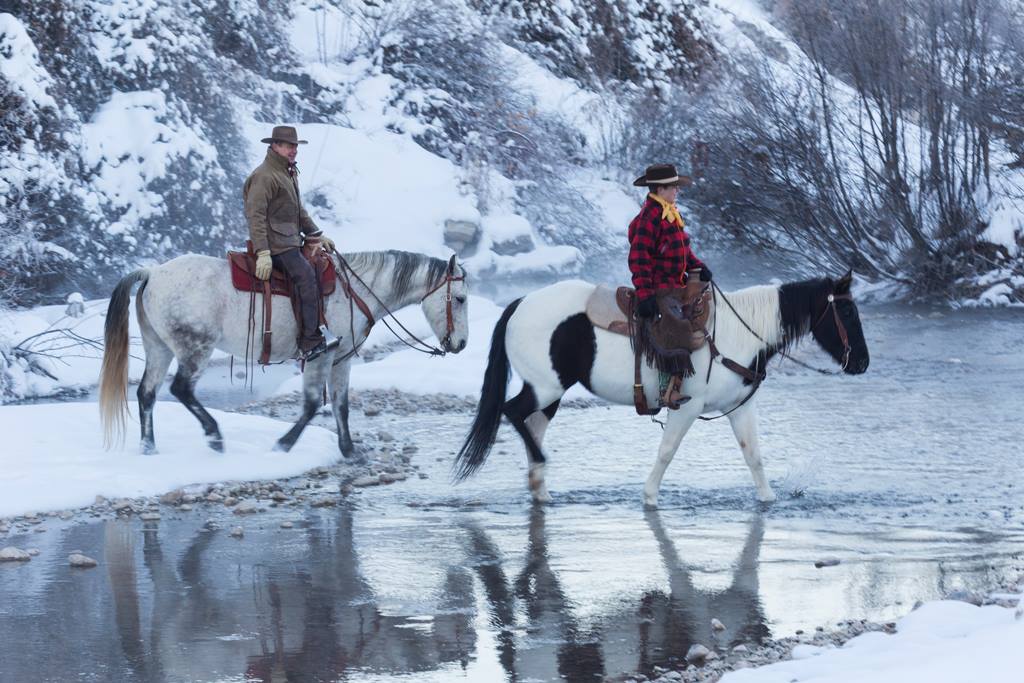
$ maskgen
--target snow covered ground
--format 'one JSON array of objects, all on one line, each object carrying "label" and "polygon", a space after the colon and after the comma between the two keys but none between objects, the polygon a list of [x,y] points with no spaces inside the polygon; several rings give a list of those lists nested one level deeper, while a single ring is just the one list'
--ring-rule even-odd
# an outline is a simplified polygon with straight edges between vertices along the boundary
[{"label": "snow covered ground", "polygon": [[312,468],[333,464],[339,456],[336,435],[321,427],[309,426],[290,453],[271,452],[272,445],[289,429],[288,423],[264,417],[211,410],[225,438],[225,454],[218,454],[208,448],[202,431],[195,418],[178,402],[158,402],[154,410],[158,455],[144,458],[137,453],[136,424],[130,419],[126,445],[104,451],[96,403],[66,403],[0,407],[0,434],[4,434],[4,447],[0,456],[0,517],[77,508],[91,505],[98,494],[108,498],[152,496],[192,484],[281,478],[298,475]]},{"label": "snow covered ground", "polygon": [[763,667],[732,672],[722,678],[720,683],[799,683],[807,681],[818,683],[1008,683],[1024,680],[1024,621],[1013,610],[993,605],[981,607],[958,601],[938,601],[925,604],[900,620],[895,634],[867,633],[851,640],[839,649],[823,649],[808,645],[798,646],[793,652],[794,659]]}]

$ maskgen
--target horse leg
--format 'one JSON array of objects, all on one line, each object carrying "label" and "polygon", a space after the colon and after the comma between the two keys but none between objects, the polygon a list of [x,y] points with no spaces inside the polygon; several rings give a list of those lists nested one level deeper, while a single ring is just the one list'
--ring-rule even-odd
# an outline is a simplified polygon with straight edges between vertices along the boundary
[{"label": "horse leg", "polygon": [[212,345],[195,347],[188,356],[183,358],[179,356],[178,361],[178,368],[170,388],[171,393],[198,419],[207,437],[209,447],[218,452],[224,452],[223,438],[216,421],[197,400],[194,392],[195,386],[213,350]]},{"label": "horse leg", "polygon": [[[541,410],[531,413],[524,422],[538,448],[541,450],[546,430],[558,409],[561,400],[557,400]],[[545,465],[543,461],[538,463],[531,463],[528,478],[529,486],[536,502],[551,502],[551,496],[546,487],[545,476]]]},{"label": "horse leg", "polygon": [[332,366],[330,377],[330,391],[332,412],[336,422],[340,450],[346,458],[351,457],[354,453],[354,448],[349,427],[349,390],[350,364],[347,359]]},{"label": "horse leg", "polygon": [[700,408],[691,404],[698,401],[690,401],[677,410],[670,410],[667,418],[658,452],[658,456],[644,487],[644,504],[647,509],[657,509],[658,494],[663,476],[667,468],[673,459],[683,438],[699,414]]},{"label": "horse leg", "polygon": [[291,429],[275,443],[274,450],[288,452],[294,445],[304,429],[317,412],[322,404],[322,393],[325,386],[327,370],[331,361],[331,354],[324,354],[314,362],[305,364],[303,376],[303,406],[302,411],[298,419]]},{"label": "horse leg", "polygon": [[[546,459],[534,434],[539,434],[542,439],[548,423],[550,419],[545,412],[539,411],[538,397],[532,385],[524,383],[523,389],[513,398],[504,403],[503,412],[523,440],[527,450],[529,469],[528,483],[535,502],[544,503],[551,501],[544,479],[544,468]],[[545,402],[545,411],[550,410],[552,417],[557,409],[558,395]],[[527,425],[527,420],[531,420],[532,427]],[[555,408],[551,409],[552,404]]]},{"label": "horse leg", "polygon": [[757,430],[757,414],[756,405],[752,402],[729,415],[730,423],[732,428],[754,480],[759,501],[766,503],[773,502],[777,499],[766,477],[760,452]]},{"label": "horse leg", "polygon": [[163,383],[173,355],[171,350],[156,334],[144,318],[140,316],[139,320],[146,360],[146,367],[137,391],[140,415],[141,439],[140,452],[145,455],[156,454],[153,425],[153,410],[157,393]]}]

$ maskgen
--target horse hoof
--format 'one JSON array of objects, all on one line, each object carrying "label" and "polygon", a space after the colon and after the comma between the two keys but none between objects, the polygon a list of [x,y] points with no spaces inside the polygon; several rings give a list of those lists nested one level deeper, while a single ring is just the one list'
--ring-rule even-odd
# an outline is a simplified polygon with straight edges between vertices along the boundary
[{"label": "horse hoof", "polygon": [[770,492],[765,495],[758,495],[758,499],[760,503],[767,505],[776,502],[777,498],[775,492]]},{"label": "horse hoof", "polygon": [[546,491],[541,492],[535,492],[533,496],[533,504],[544,505],[552,503],[552,496]]},{"label": "horse hoof", "polygon": [[273,451],[286,453],[290,451],[292,444],[287,443],[279,440],[280,441],[276,442],[273,448]]},{"label": "horse hoof", "polygon": [[224,453],[224,445],[223,440],[221,436],[217,435],[208,439],[208,444],[209,448],[219,453]]},{"label": "horse hoof", "polygon": [[149,456],[156,455],[158,452],[154,443],[143,443],[140,447],[140,454],[145,456]]}]

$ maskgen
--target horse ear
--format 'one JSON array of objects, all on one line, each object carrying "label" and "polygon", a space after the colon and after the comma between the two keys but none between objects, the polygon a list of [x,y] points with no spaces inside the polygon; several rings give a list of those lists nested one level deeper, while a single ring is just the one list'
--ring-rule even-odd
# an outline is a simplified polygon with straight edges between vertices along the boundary
[{"label": "horse ear", "polygon": [[447,271],[449,275],[454,275],[456,263],[457,255],[453,254],[450,259],[448,263]]},{"label": "horse ear", "polygon": [[853,274],[852,273],[852,269],[849,269],[845,275],[837,281],[835,288],[835,294],[849,294],[852,283]]}]

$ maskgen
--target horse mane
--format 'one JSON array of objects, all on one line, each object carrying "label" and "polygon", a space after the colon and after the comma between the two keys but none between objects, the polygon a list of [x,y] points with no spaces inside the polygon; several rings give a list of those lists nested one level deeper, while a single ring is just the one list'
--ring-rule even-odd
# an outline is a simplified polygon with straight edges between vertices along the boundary
[{"label": "horse mane", "polygon": [[413,277],[422,272],[428,286],[439,281],[445,275],[448,265],[447,261],[417,253],[395,250],[343,254],[344,258],[354,270],[363,274],[374,270],[373,278],[375,279],[380,271],[388,267],[392,267],[391,285],[394,295],[399,299],[405,299],[416,285],[422,284],[420,280]]},{"label": "horse mane", "polygon": [[[759,285],[732,292],[716,293],[715,311],[713,319],[710,323],[714,328],[713,332],[720,346],[726,345],[730,346],[737,345],[735,353],[740,356],[755,355],[764,349],[765,342],[771,348],[783,345],[783,321],[780,311],[780,291],[777,286],[767,285]],[[747,329],[746,324],[758,336],[756,337]],[[723,295],[728,303],[722,300]]]}]

